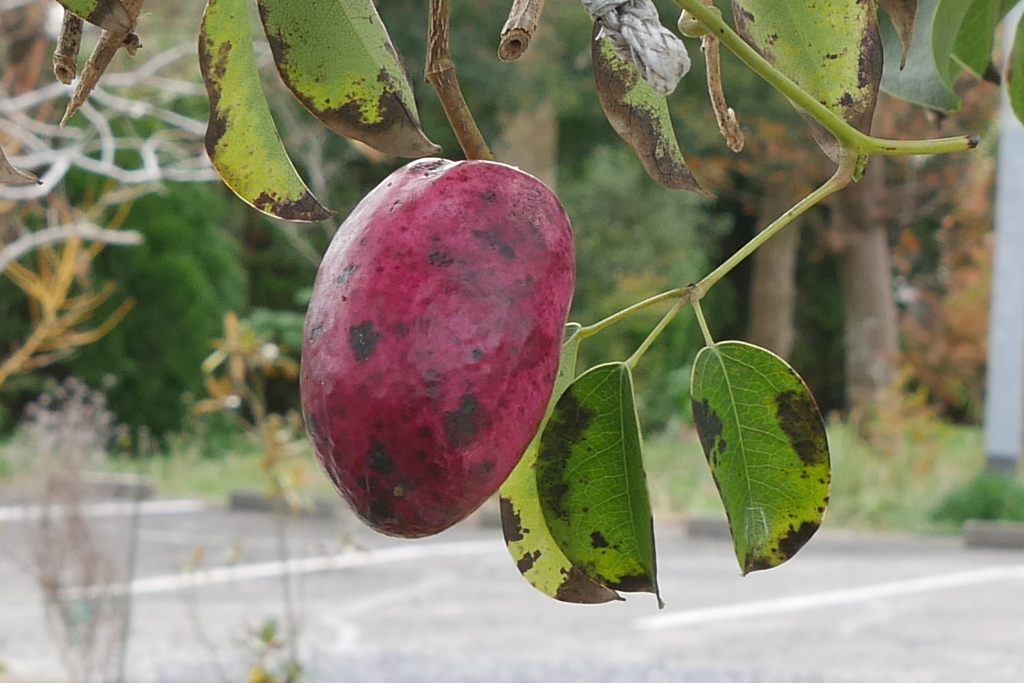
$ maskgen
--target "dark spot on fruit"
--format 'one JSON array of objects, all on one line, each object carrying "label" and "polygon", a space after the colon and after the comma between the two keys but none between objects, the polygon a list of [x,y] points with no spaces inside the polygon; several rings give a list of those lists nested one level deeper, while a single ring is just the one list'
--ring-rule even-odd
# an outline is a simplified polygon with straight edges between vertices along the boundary
[{"label": "dark spot on fruit", "polygon": [[564,498],[570,489],[565,472],[566,460],[564,454],[569,453],[577,444],[585,439],[584,433],[595,417],[594,413],[576,399],[572,385],[559,400],[541,439],[537,465],[538,496],[546,509],[559,518],[567,519],[569,514],[564,505]]},{"label": "dark spot on fruit", "polygon": [[429,456],[427,452],[422,450],[418,450],[414,455],[415,459],[419,462],[426,462]]},{"label": "dark spot on fruit", "polygon": [[517,567],[520,573],[524,574],[532,568],[536,560],[540,558],[541,554],[541,550],[537,550],[532,553],[527,553],[517,561]]},{"label": "dark spot on fruit", "polygon": [[499,236],[492,231],[488,230],[472,230],[471,234],[475,237],[482,240],[490,247],[495,249],[505,258],[511,260],[515,259],[516,253],[513,247],[509,244],[501,240]]},{"label": "dark spot on fruit", "polygon": [[699,402],[691,398],[691,404],[695,426],[696,426],[703,450],[709,463],[713,466],[717,466],[718,458],[726,449],[726,441],[722,437],[723,425],[719,416],[710,406],[709,401],[705,398]]},{"label": "dark spot on fruit", "polygon": [[494,462],[489,460],[478,463],[473,469],[474,474],[485,476],[489,474],[494,470],[495,466]]},{"label": "dark spot on fruit", "polygon": [[439,242],[441,241],[441,237],[439,235],[435,234],[430,237],[431,242]]},{"label": "dark spot on fruit", "polygon": [[367,454],[367,465],[370,470],[386,475],[390,474],[394,468],[394,463],[386,451],[382,443],[375,439],[371,439],[371,447]]},{"label": "dark spot on fruit", "polygon": [[369,512],[372,520],[378,523],[383,520],[390,520],[393,516],[393,510],[391,498],[387,495],[383,495],[371,500],[369,507]]},{"label": "dark spot on fruit", "polygon": [[479,193],[479,197],[484,201],[489,203],[493,203],[496,201],[497,197],[496,193],[492,190]]},{"label": "dark spot on fruit", "polygon": [[316,342],[324,331],[324,325],[320,324],[312,328],[310,331],[308,339],[310,343]]},{"label": "dark spot on fruit", "polygon": [[475,361],[479,361],[485,355],[483,350],[479,348],[473,348],[471,352],[472,360]]},{"label": "dark spot on fruit", "polygon": [[358,269],[358,265],[354,264],[350,264],[343,269],[341,273],[336,276],[335,281],[336,286],[340,286],[344,285],[352,274]]},{"label": "dark spot on fruit", "polygon": [[425,176],[428,176],[447,165],[447,161],[443,159],[437,159],[433,160],[430,160],[419,162],[418,167],[423,171]]},{"label": "dark spot on fruit", "polygon": [[792,558],[810,539],[820,526],[817,522],[810,521],[806,521],[801,524],[799,528],[791,528],[789,532],[778,543],[779,552],[784,559]]},{"label": "dark spot on fruit", "polygon": [[500,512],[503,534],[506,542],[514,542],[523,540],[525,534],[530,532],[522,528],[521,517],[516,511],[511,501],[504,497],[499,497]]},{"label": "dark spot on fruit", "polygon": [[608,542],[600,531],[595,531],[591,533],[591,543],[592,547],[597,548],[604,548],[609,546]]},{"label": "dark spot on fruit", "polygon": [[356,485],[358,489],[362,490],[369,491],[370,487],[369,480],[364,474],[356,478]]},{"label": "dark spot on fruit", "polygon": [[439,386],[441,382],[441,373],[434,369],[427,369],[423,374],[423,383],[427,397],[436,395]]},{"label": "dark spot on fruit", "polygon": [[433,266],[438,267],[446,267],[454,263],[454,259],[448,252],[441,250],[434,250],[428,254],[428,263]]},{"label": "dark spot on fruit", "polygon": [[359,325],[349,328],[349,345],[354,355],[357,362],[362,362],[366,360],[371,356],[382,336],[376,329],[372,321],[365,321]]},{"label": "dark spot on fruit", "polygon": [[781,392],[775,396],[776,414],[780,428],[786,435],[792,447],[805,465],[814,466],[827,462],[828,456],[827,437],[816,404],[809,393],[790,390]]},{"label": "dark spot on fruit", "polygon": [[839,102],[842,106],[847,108],[855,106],[855,101],[853,97],[849,92],[846,92],[840,97]]},{"label": "dark spot on fruit", "polygon": [[463,447],[472,442],[483,425],[483,414],[474,395],[466,394],[461,397],[459,408],[454,411],[445,412],[443,417],[445,433],[448,444],[457,447]]},{"label": "dark spot on fruit", "polygon": [[383,431],[384,427],[384,426],[383,422],[379,421],[375,421],[377,422],[374,422],[373,427],[375,431]]},{"label": "dark spot on fruit", "polygon": [[429,438],[432,434],[432,430],[428,427],[421,427],[418,431],[419,435],[424,438]]},{"label": "dark spot on fruit", "polygon": [[829,60],[835,60],[839,58],[839,54],[835,53],[829,53],[825,55],[825,58]]}]

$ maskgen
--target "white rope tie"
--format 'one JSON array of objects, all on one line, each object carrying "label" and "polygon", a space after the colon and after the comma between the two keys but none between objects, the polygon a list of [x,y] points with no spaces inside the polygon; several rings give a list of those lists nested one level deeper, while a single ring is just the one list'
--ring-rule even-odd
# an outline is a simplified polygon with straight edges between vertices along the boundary
[{"label": "white rope tie", "polygon": [[673,92],[679,81],[690,70],[690,58],[681,39],[662,25],[652,0],[581,0],[586,11],[601,27],[597,37],[609,37],[619,57],[633,63],[643,78],[660,94],[667,95]]}]

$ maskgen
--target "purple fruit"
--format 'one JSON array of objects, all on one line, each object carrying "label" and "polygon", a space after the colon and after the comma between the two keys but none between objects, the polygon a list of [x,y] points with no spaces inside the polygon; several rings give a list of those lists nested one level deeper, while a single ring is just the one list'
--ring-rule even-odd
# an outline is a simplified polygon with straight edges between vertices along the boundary
[{"label": "purple fruit", "polygon": [[465,518],[500,487],[537,431],[550,398],[574,282],[574,248],[569,220],[556,196],[538,179],[507,165],[492,162],[421,159],[396,171],[363,199],[337,231],[318,272],[305,323],[300,393],[309,436],[324,468],[347,501],[370,526],[386,534],[413,538],[434,534]]}]

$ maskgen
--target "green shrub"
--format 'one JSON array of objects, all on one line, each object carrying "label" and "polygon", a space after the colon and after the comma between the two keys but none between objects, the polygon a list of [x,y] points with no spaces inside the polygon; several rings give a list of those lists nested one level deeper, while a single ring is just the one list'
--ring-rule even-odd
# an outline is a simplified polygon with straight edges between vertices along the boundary
[{"label": "green shrub", "polygon": [[220,334],[224,312],[243,308],[247,302],[245,274],[241,266],[238,243],[223,225],[230,206],[222,191],[206,184],[170,184],[164,193],[144,196],[135,202],[124,226],[142,232],[146,241],[138,247],[105,249],[95,260],[94,275],[101,280],[111,279],[121,284],[112,305],[129,296],[136,298],[136,306],[114,330],[95,343],[82,348],[65,365],[90,383],[96,383],[105,375],[117,378],[107,397],[120,420],[133,427],[146,426],[156,435],[179,427],[186,410],[183,394],[204,394],[200,364],[210,350],[210,341]]},{"label": "green shrub", "polygon": [[949,493],[934,510],[931,517],[937,522],[959,525],[970,519],[1024,521],[1024,485],[1013,475],[1006,473],[983,472],[965,485]]}]

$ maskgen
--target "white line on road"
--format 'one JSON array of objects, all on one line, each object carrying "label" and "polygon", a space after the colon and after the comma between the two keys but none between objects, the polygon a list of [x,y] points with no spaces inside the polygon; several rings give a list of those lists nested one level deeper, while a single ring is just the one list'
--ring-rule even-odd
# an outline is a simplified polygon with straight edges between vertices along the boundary
[{"label": "white line on road", "polygon": [[[326,556],[319,556],[285,561],[274,561],[228,566],[190,572],[137,579],[131,583],[130,590],[133,595],[150,595],[175,591],[186,588],[195,588],[242,581],[277,577],[285,573],[296,575],[435,558],[467,556],[501,552],[506,552],[505,545],[498,540],[413,544],[374,550],[349,552]],[[124,585],[108,588],[109,593],[122,594],[125,590]]]},{"label": "white line on road", "polygon": [[1024,579],[1024,565],[1013,565],[889,582],[853,588],[807,594],[781,599],[745,603],[685,611],[640,618],[633,622],[634,628],[641,630],[657,630],[723,621],[806,611],[834,605],[853,604],[885,598],[890,598],[1007,580]]},{"label": "white line on road", "polygon": [[[178,500],[158,500],[135,502],[104,502],[82,505],[82,516],[100,518],[107,517],[130,516],[134,514],[138,504],[140,514],[147,516],[152,515],[182,514],[200,512],[208,507],[204,501],[186,499]],[[2,506],[0,510],[0,522],[11,522],[39,520],[45,508],[38,506]],[[53,514],[58,514],[64,509],[60,506],[51,507]]]}]

